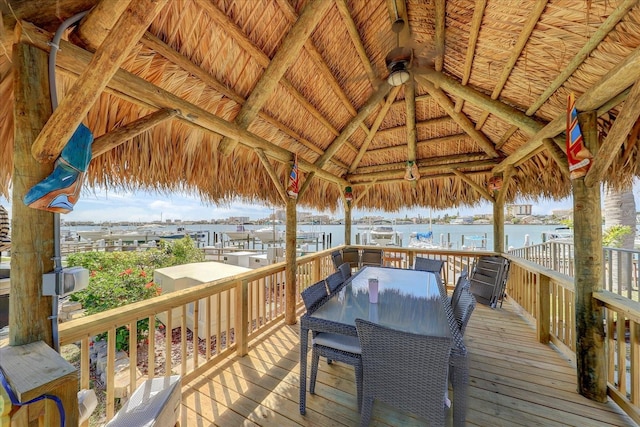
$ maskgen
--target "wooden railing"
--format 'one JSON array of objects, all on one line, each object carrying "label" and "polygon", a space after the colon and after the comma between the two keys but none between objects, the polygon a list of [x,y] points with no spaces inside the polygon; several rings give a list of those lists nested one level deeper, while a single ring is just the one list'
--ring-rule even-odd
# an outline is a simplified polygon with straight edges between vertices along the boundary
[{"label": "wooden railing", "polygon": [[[535,323],[538,339],[542,343],[551,342],[575,363],[575,299],[573,278],[536,264],[536,263],[507,255],[511,262],[510,272],[506,290],[509,297],[522,308],[523,314]],[[593,298],[605,307],[606,313],[603,323],[606,336],[607,356],[607,379],[608,393],[617,403],[635,422],[640,423],[640,303],[606,290],[593,293]]]},{"label": "wooden railing", "polygon": [[[149,377],[179,373],[187,384],[230,354],[245,355],[250,341],[284,319],[285,302],[285,263],[278,264],[175,292],[99,314],[60,324],[60,345],[79,343],[81,348],[80,367],[82,388],[89,388],[91,342],[96,336],[107,335],[106,390],[106,418],[112,418],[116,410],[116,386],[120,380],[131,394],[142,375]],[[508,296],[536,326],[538,340],[543,343],[553,342],[567,357],[575,361],[575,333],[574,286],[572,278],[529,261],[507,255],[511,262],[507,291]],[[604,291],[593,296],[607,308],[605,323],[607,333],[609,393],[629,415],[640,423],[640,331],[640,303]],[[491,252],[431,250],[403,248],[384,248],[384,265],[400,268],[411,268],[417,255],[446,260],[442,279],[451,289],[462,270],[471,268],[478,256],[495,254]],[[338,247],[297,258],[296,293],[298,305],[300,291],[329,275],[334,269],[330,254]],[[129,352],[130,363],[128,371],[116,373],[116,336],[120,327],[129,328],[129,348],[139,348]],[[139,320],[148,320],[150,333],[139,340],[137,326]],[[156,349],[166,359],[161,361],[156,358],[156,352],[148,349]],[[619,366],[626,367],[628,375],[620,375]],[[156,341],[160,339],[165,341],[163,348]],[[138,352],[145,356],[138,361]]]}]

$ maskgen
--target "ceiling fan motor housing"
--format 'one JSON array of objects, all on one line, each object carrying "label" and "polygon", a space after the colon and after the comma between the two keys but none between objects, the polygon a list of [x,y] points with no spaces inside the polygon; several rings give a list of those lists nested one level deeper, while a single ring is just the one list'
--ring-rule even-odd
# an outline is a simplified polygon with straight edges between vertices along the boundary
[{"label": "ceiling fan motor housing", "polygon": [[398,47],[389,52],[385,59],[386,64],[389,72],[388,83],[393,86],[398,86],[405,83],[410,77],[408,70],[412,56],[412,52],[411,49],[403,47]]}]

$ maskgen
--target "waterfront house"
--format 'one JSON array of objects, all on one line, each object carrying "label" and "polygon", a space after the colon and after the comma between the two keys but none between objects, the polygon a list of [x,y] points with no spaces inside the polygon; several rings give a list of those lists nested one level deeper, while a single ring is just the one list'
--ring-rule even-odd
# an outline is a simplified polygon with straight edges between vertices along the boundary
[{"label": "waterfront house", "polygon": [[[298,291],[308,284],[304,279],[327,273],[329,257],[321,254],[311,262],[295,260],[296,207],[344,210],[345,244],[350,245],[352,207],[398,211],[409,207],[452,208],[490,201],[493,205],[495,253],[503,254],[504,210],[519,197],[532,199],[574,196],[576,280],[567,282],[523,262],[508,289],[538,319],[536,339],[545,342],[562,334],[547,327],[551,308],[544,303],[550,289],[562,289],[561,305],[570,315],[560,325],[577,365],[577,388],[581,394],[599,402],[611,397],[634,419],[639,422],[638,304],[617,301],[599,290],[602,276],[600,186],[628,187],[640,169],[638,152],[640,84],[640,6],[637,0],[474,0],[267,0],[245,1],[189,0],[6,0],[1,3],[0,116],[0,194],[11,198],[13,211],[9,343],[14,347],[41,340],[52,346],[55,337],[49,320],[53,299],[41,295],[43,275],[54,268],[54,213],[27,207],[21,201],[31,188],[50,174],[82,122],[94,138],[84,186],[188,192],[211,204],[233,200],[256,201],[286,208],[286,263],[214,286],[192,289],[171,300],[160,296],[152,306],[142,304],[115,317],[92,317],[75,321],[61,329],[61,342],[82,342],[81,387],[88,387],[88,335],[98,330],[112,334],[115,321],[135,324],[136,316],[148,316],[153,324],[156,314],[235,287],[238,309],[260,274],[276,275],[285,292],[270,320],[292,326],[297,321]],[[614,378],[613,353],[605,353],[603,307],[627,320],[632,330],[632,384],[628,396]],[[565,143],[567,97],[573,92],[585,146],[594,156],[587,176],[570,180]],[[227,343],[227,351],[244,355],[259,336],[291,340],[296,334],[274,332],[255,319],[239,324],[234,343]],[[203,360],[183,361],[179,368],[186,388],[201,386],[203,369],[223,359],[207,353]],[[182,401],[187,415],[210,424],[242,421],[214,410],[204,415],[193,401]],[[113,388],[107,387],[107,417],[115,413]],[[299,183],[290,187],[288,180],[295,163]],[[233,413],[259,423],[261,415]],[[264,383],[259,388],[272,392],[280,385]],[[488,421],[476,410],[476,423],[490,425]],[[538,378],[533,372],[522,387]],[[324,412],[340,409],[338,405],[328,405]],[[74,405],[72,392],[64,404]]]}]

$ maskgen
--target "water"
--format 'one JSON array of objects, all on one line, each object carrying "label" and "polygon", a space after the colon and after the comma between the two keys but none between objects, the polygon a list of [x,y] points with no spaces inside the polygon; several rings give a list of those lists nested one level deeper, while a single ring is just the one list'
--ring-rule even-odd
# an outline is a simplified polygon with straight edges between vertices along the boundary
[{"label": "water", "polygon": [[[431,226],[434,243],[438,244],[442,234],[444,242],[450,242],[452,249],[461,249],[463,236],[465,236],[465,246],[480,245],[480,241],[469,239],[473,236],[486,236],[486,249],[493,250],[493,226],[489,224],[474,224],[470,225],[452,224],[435,224]],[[505,224],[505,233],[506,239],[505,248],[512,246],[517,248],[524,246],[525,236],[529,235],[530,244],[542,243],[542,233],[553,230],[556,226],[552,225],[519,225]],[[305,231],[319,231],[331,236],[331,245],[336,246],[344,244],[344,225],[299,225],[297,229]],[[209,233],[209,244],[213,244],[215,235],[226,240],[225,231],[236,231],[236,225],[202,224],[185,225],[189,231],[205,231]],[[427,224],[403,224],[394,226],[395,231],[402,233],[402,246],[406,247],[409,242],[411,232],[428,232],[431,227]],[[72,227],[64,226],[63,234],[67,231],[98,230],[101,226],[76,226]],[[359,229],[357,224],[352,224],[351,243],[356,244],[356,234],[367,232]],[[178,225],[163,225],[163,230],[168,232],[177,231]],[[247,230],[254,230],[266,227],[263,225],[246,225]],[[114,227],[114,229],[135,230],[136,226],[122,227]],[[284,225],[278,225],[277,228],[284,230]],[[257,248],[261,248],[259,242]]]}]

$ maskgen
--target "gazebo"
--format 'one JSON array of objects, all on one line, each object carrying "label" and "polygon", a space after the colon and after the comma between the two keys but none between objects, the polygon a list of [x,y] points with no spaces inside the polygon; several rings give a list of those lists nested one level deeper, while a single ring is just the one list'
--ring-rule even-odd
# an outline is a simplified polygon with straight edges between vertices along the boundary
[{"label": "gazebo", "polygon": [[[576,354],[580,393],[595,400],[606,400],[602,311],[591,295],[599,289],[602,276],[600,186],[628,187],[639,171],[638,138],[640,127],[640,3],[636,0],[587,1],[411,0],[263,0],[234,2],[210,0],[8,0],[1,2],[0,113],[0,194],[13,200],[10,344],[17,346],[40,340],[52,344],[51,299],[41,295],[43,273],[53,271],[55,213],[29,208],[21,201],[28,191],[49,174],[79,125],[84,124],[94,138],[84,186],[189,192],[212,204],[235,200],[258,201],[287,207],[286,282],[296,282],[295,236],[296,206],[345,211],[345,244],[350,245],[352,207],[398,211],[408,207],[447,208],[493,203],[495,253],[504,254],[504,206],[518,198],[532,200],[573,196],[576,264],[575,291]],[[567,98],[573,93],[585,147],[594,155],[587,175],[570,180],[566,143]],[[285,322],[295,324],[296,287],[287,288]],[[294,163],[301,179],[296,199],[287,192],[287,181]],[[52,106],[51,88],[59,100]]]}]

